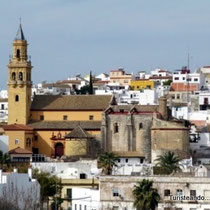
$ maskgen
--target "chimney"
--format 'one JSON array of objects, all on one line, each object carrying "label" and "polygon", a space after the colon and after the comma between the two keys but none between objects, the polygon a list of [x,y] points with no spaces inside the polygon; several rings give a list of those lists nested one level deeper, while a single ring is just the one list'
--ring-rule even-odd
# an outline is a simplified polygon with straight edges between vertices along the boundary
[{"label": "chimney", "polygon": [[164,97],[160,97],[159,100],[159,106],[158,110],[162,117],[162,119],[167,120],[168,118],[167,102],[167,101],[166,97],[162,96]]}]

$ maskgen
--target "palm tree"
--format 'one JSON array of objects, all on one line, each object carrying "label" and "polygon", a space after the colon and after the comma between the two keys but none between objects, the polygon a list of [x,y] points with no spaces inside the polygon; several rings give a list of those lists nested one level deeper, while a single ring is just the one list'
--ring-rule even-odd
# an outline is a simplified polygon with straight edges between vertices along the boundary
[{"label": "palm tree", "polygon": [[182,160],[177,156],[174,153],[174,152],[169,151],[167,152],[162,155],[158,156],[158,158],[154,161],[157,161],[157,164],[156,165],[161,167],[162,168],[169,174],[173,173],[171,172],[176,172],[181,170],[179,162]]},{"label": "palm tree", "polygon": [[4,169],[6,169],[8,166],[10,162],[10,157],[8,153],[3,153],[1,150],[0,152],[0,166]]},{"label": "palm tree", "polygon": [[118,165],[116,163],[116,162],[118,159],[118,157],[112,152],[105,152],[105,153],[100,155],[98,163],[100,168],[103,168],[102,172],[103,170],[103,174],[104,173],[107,175],[111,175],[112,173],[113,167]]},{"label": "palm tree", "polygon": [[135,199],[134,202],[134,207],[138,210],[155,210],[156,206],[158,206],[158,203],[160,199],[160,195],[158,194],[157,189],[153,188],[152,189],[153,181],[148,180],[144,179],[143,180],[138,182],[137,185],[134,186],[133,195]]}]

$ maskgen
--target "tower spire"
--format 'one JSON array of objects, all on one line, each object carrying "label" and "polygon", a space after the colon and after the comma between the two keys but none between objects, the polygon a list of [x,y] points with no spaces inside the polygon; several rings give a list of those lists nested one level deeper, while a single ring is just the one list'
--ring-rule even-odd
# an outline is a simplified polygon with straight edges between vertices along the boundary
[{"label": "tower spire", "polygon": [[25,42],[25,37],[23,31],[21,23],[21,19],[20,17],[20,22],[18,30],[16,35],[15,40],[24,40]]}]

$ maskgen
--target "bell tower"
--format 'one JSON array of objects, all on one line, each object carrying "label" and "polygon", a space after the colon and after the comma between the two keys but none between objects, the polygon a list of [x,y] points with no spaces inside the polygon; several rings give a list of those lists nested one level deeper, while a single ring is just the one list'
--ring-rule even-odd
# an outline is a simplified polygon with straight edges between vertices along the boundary
[{"label": "bell tower", "polygon": [[20,24],[15,38],[13,42],[13,54],[9,61],[8,68],[9,73],[8,82],[8,115],[9,113],[8,120],[8,124],[22,124],[26,125],[28,123],[30,115],[31,99],[31,88],[32,84],[31,77],[31,70],[32,68],[31,61],[28,60],[27,49],[28,45],[23,32],[21,24]]}]

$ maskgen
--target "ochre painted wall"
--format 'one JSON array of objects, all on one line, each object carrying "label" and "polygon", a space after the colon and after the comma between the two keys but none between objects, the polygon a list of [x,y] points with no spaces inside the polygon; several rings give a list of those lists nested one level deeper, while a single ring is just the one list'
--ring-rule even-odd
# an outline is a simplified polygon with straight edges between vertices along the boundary
[{"label": "ochre painted wall", "polygon": [[31,119],[35,121],[39,121],[40,120],[40,116],[43,115],[45,121],[63,121],[63,116],[66,115],[68,121],[87,121],[89,120],[89,116],[91,115],[94,117],[93,120],[94,121],[100,121],[101,119],[101,117],[102,111],[31,111]]},{"label": "ochre painted wall", "polygon": [[132,80],[130,83],[130,85],[133,90],[137,90],[149,88],[147,87],[150,86],[150,89],[154,89],[154,81],[146,80]]},{"label": "ochre painted wall", "polygon": [[[7,131],[5,132],[9,137],[9,150],[16,149],[14,148],[20,147],[24,149],[26,149],[32,151],[32,147],[33,141],[32,143],[33,133],[30,133],[30,134],[24,131]],[[31,143],[30,147],[27,147],[26,143],[26,139],[29,138],[31,139]],[[18,139],[19,141],[19,143],[17,144],[15,144],[15,140]]]}]

